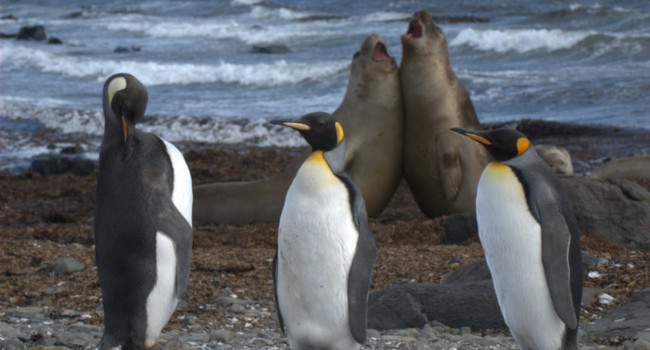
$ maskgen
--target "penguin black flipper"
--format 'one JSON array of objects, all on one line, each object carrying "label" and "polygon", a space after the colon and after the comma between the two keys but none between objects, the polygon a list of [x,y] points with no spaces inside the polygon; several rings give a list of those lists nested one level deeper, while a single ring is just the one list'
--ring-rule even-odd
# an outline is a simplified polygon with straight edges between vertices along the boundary
[{"label": "penguin black flipper", "polygon": [[356,341],[361,344],[365,343],[367,336],[367,302],[372,270],[376,259],[377,252],[373,237],[367,222],[367,214],[364,201],[358,188],[346,174],[342,173],[335,174],[346,186],[350,195],[350,203],[354,224],[359,234],[355,253],[348,276],[348,307],[349,321],[351,333]]},{"label": "penguin black flipper", "polygon": [[[563,192],[563,187],[551,169],[541,159],[531,162],[529,158],[540,158],[532,148],[520,156],[505,163],[511,166],[524,185],[528,205],[532,214],[541,226],[542,252],[542,260],[549,291],[557,314],[569,329],[576,329],[579,318],[579,310],[581,295],[581,266],[578,228],[571,208]],[[525,167],[517,166],[519,162],[528,165]]]},{"label": "penguin black flipper", "polygon": [[166,147],[163,140],[154,135],[148,134],[155,138],[156,146],[161,150],[156,153],[162,155],[153,159],[149,159],[149,164],[145,170],[145,175],[148,171],[159,176],[146,176],[147,180],[145,186],[149,194],[148,200],[148,217],[157,231],[167,236],[174,242],[177,262],[175,294],[180,298],[184,292],[188,281],[191,262],[191,249],[193,234],[192,227],[172,201],[174,174]]},{"label": "penguin black flipper", "polygon": [[280,311],[277,288],[277,269],[278,251],[276,247],[276,251],[274,257],[272,261],[272,274],[274,286],[274,294],[277,313],[279,320],[280,328],[283,333],[285,333],[284,324],[281,312]]}]

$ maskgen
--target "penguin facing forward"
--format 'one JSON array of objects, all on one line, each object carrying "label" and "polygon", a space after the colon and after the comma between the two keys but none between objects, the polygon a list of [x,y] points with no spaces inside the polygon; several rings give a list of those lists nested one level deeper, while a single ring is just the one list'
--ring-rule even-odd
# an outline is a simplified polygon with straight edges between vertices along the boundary
[{"label": "penguin facing forward", "polygon": [[272,267],[277,307],[282,330],[286,332],[290,346],[294,350],[313,349],[332,350],[337,349],[344,350],[359,349],[367,337],[367,303],[371,274],[376,258],[376,249],[373,237],[368,226],[365,205],[357,187],[343,171],[345,155],[345,145],[342,125],[325,112],[314,112],[293,120],[276,120],[271,122],[297,129],[312,148],[312,152],[299,169],[287,193],[279,224],[277,249]]},{"label": "penguin facing forward", "polygon": [[578,227],[574,215],[561,184],[549,166],[537,154],[527,138],[517,130],[501,129],[481,131],[453,128],[452,130],[469,137],[483,145],[495,160],[487,165],[480,178],[477,189],[476,212],[480,239],[492,277],[500,308],[511,333],[521,349],[578,349],[577,337],[582,291],[582,277],[581,256]]},{"label": "penguin facing forward", "polygon": [[105,129],[100,151],[99,169],[94,217],[95,252],[104,310],[104,333],[99,346],[101,350],[120,346],[124,349],[151,348],[169,319],[186,287],[189,275],[192,240],[192,190],[190,173],[182,155],[176,147],[155,135],[135,129],[135,123],[144,116],[148,97],[146,89],[133,75],[121,73],[108,78],[103,89],[103,106],[105,118]]}]

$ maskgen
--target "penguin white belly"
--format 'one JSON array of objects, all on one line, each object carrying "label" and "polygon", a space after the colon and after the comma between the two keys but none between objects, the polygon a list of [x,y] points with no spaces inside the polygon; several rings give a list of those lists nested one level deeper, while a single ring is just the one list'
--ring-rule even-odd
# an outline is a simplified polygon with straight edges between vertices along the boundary
[{"label": "penguin white belly", "polygon": [[350,331],[348,312],[348,275],[355,252],[358,239],[358,233],[352,219],[347,188],[330,170],[317,161],[307,161],[300,169],[289,190],[279,224],[277,282],[278,299],[281,313],[290,344],[293,349],[316,348],[331,349],[352,349],[359,348]]},{"label": "penguin white belly", "polygon": [[173,186],[172,201],[176,207],[192,227],[192,206],[193,198],[191,174],[182,154],[174,145],[159,137],[166,146],[166,150],[172,164],[174,179]]},{"label": "penguin white belly", "polygon": [[175,246],[171,238],[159,231],[156,235],[156,267],[157,278],[153,288],[148,297],[146,302],[147,324],[145,338],[145,345],[147,348],[153,346],[162,329],[169,319],[174,311],[178,301],[175,291],[177,264],[177,260]]},{"label": "penguin white belly", "polygon": [[492,162],[484,171],[478,184],[476,206],[479,235],[491,273],[498,301],[505,321],[519,345],[525,349],[561,349],[566,327],[556,313],[548,288],[541,255],[541,227],[530,212],[523,188],[514,172],[508,166]]}]

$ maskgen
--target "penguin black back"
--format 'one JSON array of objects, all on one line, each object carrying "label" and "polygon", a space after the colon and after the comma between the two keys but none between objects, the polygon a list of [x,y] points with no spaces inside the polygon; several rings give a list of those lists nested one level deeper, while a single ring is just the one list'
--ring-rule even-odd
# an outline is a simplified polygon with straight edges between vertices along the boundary
[{"label": "penguin black back", "polygon": [[143,117],[148,97],[146,89],[135,77],[124,73],[111,76],[105,83],[103,91],[103,105],[105,117],[105,131],[100,152],[100,159],[95,210],[94,214],[95,252],[103,301],[105,330],[99,348],[106,349],[121,345],[139,347],[152,346],[157,336],[156,331],[161,320],[156,320],[152,327],[151,314],[147,312],[148,299],[157,281],[165,277],[159,274],[157,255],[160,249],[157,236],[161,231],[173,241],[177,248],[179,271],[170,271],[179,280],[174,283],[176,292],[182,292],[187,282],[192,231],[190,224],[172,201],[175,182],[175,171],[169,148],[164,141],[155,135],[135,129],[135,123]]}]

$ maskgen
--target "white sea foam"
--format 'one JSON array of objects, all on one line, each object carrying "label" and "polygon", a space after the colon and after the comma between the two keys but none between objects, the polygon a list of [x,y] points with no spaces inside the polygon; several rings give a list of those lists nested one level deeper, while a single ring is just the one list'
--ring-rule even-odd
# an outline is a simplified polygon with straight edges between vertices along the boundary
[{"label": "white sea foam", "polygon": [[231,6],[249,6],[258,4],[262,2],[264,0],[232,0],[231,2]]},{"label": "white sea foam", "polygon": [[349,65],[349,61],[334,61],[315,63],[292,63],[282,60],[269,63],[261,63],[248,65],[232,63],[222,61],[215,64],[192,64],[133,61],[99,60],[34,49],[26,46],[12,45],[3,45],[3,62],[15,62],[11,64],[31,64],[43,72],[56,73],[78,78],[88,78],[103,82],[106,77],[119,72],[129,72],[134,75],[146,85],[150,86],[161,85],[179,85],[213,83],[219,82],[249,86],[266,87],[295,84],[303,81],[318,80],[343,72]]},{"label": "white sea foam", "polygon": [[[218,118],[187,116],[163,116],[155,115],[147,118],[136,126],[142,130],[153,133],[173,142],[184,141],[218,143],[240,143],[248,145],[267,146],[304,146],[304,140],[296,133],[287,128],[276,126],[263,119],[253,120],[238,118]],[[16,120],[25,119],[31,119],[39,121],[46,129],[59,130],[68,134],[79,134],[95,136],[95,140],[99,142],[104,131],[104,117],[101,111],[90,111],[28,107],[8,101],[3,103],[0,112],[3,117]],[[26,137],[23,139],[31,139],[34,137]]]},{"label": "white sea foam", "polygon": [[311,14],[291,10],[286,8],[269,9],[269,8],[261,6],[255,6],[251,11],[251,17],[255,19],[275,19],[277,18],[287,20],[292,20],[306,18]]},{"label": "white sea foam", "polygon": [[454,46],[467,45],[485,51],[495,51],[501,53],[512,51],[521,53],[538,50],[554,51],[563,49],[567,49],[572,47],[592,34],[586,31],[567,31],[556,29],[519,29],[497,30],[478,30],[471,28],[467,28],[460,31],[456,37],[450,41],[450,46]]}]

